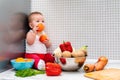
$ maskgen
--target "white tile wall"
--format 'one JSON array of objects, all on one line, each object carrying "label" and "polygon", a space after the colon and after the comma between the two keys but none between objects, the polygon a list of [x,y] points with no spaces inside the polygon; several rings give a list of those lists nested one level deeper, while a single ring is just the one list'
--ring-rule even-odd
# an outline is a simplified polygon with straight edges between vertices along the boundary
[{"label": "white tile wall", "polygon": [[45,17],[47,26],[46,28],[46,32],[47,32],[52,42],[53,46],[50,50],[52,51],[53,50],[58,47],[58,46],[63,40],[67,41],[71,41],[73,47],[77,48],[77,49],[84,45],[88,45],[88,58],[96,58],[99,56],[104,55],[111,59],[120,59],[120,53],[119,55],[120,49],[120,39],[119,41],[120,35],[120,0],[32,0],[31,6],[31,11],[39,11],[43,13]]}]

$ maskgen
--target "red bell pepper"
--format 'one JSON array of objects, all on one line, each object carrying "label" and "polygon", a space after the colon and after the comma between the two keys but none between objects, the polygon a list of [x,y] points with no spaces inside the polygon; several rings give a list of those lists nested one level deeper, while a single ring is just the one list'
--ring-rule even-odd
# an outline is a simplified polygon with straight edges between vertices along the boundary
[{"label": "red bell pepper", "polygon": [[66,59],[61,57],[60,60],[60,61],[62,64],[66,64]]},{"label": "red bell pepper", "polygon": [[46,62],[46,69],[45,67],[46,71],[46,75],[49,76],[59,76],[61,73],[62,72],[61,67],[60,65],[56,63],[52,63],[48,62],[47,64]]},{"label": "red bell pepper", "polygon": [[62,52],[67,51],[72,52],[73,51],[71,43],[69,41],[65,42],[63,40],[63,44],[60,44],[59,46]]}]

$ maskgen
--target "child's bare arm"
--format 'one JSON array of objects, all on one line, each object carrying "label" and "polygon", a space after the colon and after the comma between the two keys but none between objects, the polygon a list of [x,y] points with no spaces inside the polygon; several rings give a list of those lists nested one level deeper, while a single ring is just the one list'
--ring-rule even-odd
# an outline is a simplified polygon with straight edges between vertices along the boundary
[{"label": "child's bare arm", "polygon": [[31,45],[34,43],[36,36],[36,34],[32,32],[28,32],[26,38],[28,44]]},{"label": "child's bare arm", "polygon": [[37,33],[37,29],[39,28],[35,27],[31,30],[33,31],[28,32],[26,38],[28,44],[31,45],[34,43]]}]

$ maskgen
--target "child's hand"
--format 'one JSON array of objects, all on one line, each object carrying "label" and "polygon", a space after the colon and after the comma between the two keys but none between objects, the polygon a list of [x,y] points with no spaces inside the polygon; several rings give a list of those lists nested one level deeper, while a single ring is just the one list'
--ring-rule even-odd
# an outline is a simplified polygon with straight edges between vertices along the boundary
[{"label": "child's hand", "polygon": [[45,44],[45,45],[48,49],[51,45],[51,42],[49,40],[45,40],[45,41],[41,43]]},{"label": "child's hand", "polygon": [[49,42],[49,40],[45,40],[41,43],[46,44],[50,43]]},{"label": "child's hand", "polygon": [[32,29],[35,34],[37,34],[38,27],[34,26],[36,27],[32,27],[34,28]]}]

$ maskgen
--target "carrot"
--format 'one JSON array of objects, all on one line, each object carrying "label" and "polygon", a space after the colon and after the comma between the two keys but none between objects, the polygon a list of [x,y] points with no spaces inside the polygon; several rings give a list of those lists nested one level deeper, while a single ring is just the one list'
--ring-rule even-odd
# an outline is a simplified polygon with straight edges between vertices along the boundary
[{"label": "carrot", "polygon": [[98,61],[94,64],[88,64],[84,65],[83,69],[84,69],[85,72],[91,72],[95,70],[96,71],[103,70],[106,65],[108,62],[108,58],[104,56],[100,56],[98,59]]},{"label": "carrot", "polygon": [[97,62],[95,64],[95,69],[96,71],[103,70],[107,63],[108,63],[108,59],[104,56],[100,56],[102,57],[99,57]]},{"label": "carrot", "polygon": [[93,64],[85,64],[83,68],[85,72],[88,72],[86,73],[94,71],[95,65]]},{"label": "carrot", "polygon": [[95,65],[95,69],[96,71],[103,70],[104,66],[103,64],[105,63],[102,61],[99,62],[98,61]]},{"label": "carrot", "polygon": [[108,58],[104,56],[100,56],[102,57],[99,57],[98,61],[102,61],[104,66],[107,64],[108,60]]}]

